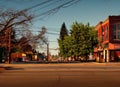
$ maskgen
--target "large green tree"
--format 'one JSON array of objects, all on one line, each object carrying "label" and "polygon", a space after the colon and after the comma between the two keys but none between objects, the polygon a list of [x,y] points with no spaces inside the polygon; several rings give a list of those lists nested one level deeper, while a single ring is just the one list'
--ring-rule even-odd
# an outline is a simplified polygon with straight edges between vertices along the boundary
[{"label": "large green tree", "polygon": [[73,48],[73,52],[74,56],[78,57],[79,56],[84,56],[84,57],[88,55],[89,53],[93,52],[93,48],[97,43],[97,38],[96,33],[93,28],[95,28],[90,26],[89,27],[89,23],[85,25],[86,24],[76,22],[74,24],[73,22],[72,28],[70,34],[71,32],[71,36],[73,39],[72,43],[73,42],[72,46]]},{"label": "large green tree", "polygon": [[73,39],[71,36],[65,36],[65,39],[63,40],[64,48],[64,52],[65,52],[62,56],[66,58],[71,56],[72,54],[73,56],[73,49],[72,51],[73,47],[72,49],[73,41],[72,43]]},{"label": "large green tree", "polygon": [[60,56],[65,57],[64,54],[65,56],[66,52],[64,44],[64,40],[67,35],[68,37],[68,32],[66,27],[65,22],[64,22],[61,27],[60,36],[58,40],[59,46],[59,52],[60,50],[59,54]]},{"label": "large green tree", "polygon": [[[76,60],[79,56],[81,56],[85,58],[86,58],[88,54],[93,52],[93,49],[94,47],[97,43],[97,34],[93,27],[92,27],[88,24],[90,23],[86,24],[76,22],[74,22],[71,27],[70,34],[69,36],[65,36],[64,39],[65,40],[59,40],[60,51],[62,54],[61,56],[65,57],[74,56]],[[61,49],[62,46],[64,46],[64,49]]]}]

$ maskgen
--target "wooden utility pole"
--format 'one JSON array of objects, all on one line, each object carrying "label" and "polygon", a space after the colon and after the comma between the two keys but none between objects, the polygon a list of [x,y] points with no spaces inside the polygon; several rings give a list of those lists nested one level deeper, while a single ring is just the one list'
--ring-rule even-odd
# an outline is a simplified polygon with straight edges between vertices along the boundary
[{"label": "wooden utility pole", "polygon": [[49,43],[47,43],[47,61],[49,61]]},{"label": "wooden utility pole", "polygon": [[10,65],[11,59],[11,54],[10,56],[11,48],[11,28],[9,28],[8,27],[7,32],[8,38],[7,36],[8,42],[7,40],[8,44],[8,59],[7,57],[8,61],[7,61]]}]

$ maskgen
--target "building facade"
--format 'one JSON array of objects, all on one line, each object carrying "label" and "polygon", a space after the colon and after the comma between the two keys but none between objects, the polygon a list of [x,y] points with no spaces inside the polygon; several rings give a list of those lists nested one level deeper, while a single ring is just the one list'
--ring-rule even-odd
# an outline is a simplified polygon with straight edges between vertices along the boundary
[{"label": "building facade", "polygon": [[119,61],[120,59],[120,16],[109,16],[105,21],[101,22],[100,22],[96,25],[95,30],[97,31],[98,39],[98,43],[97,47],[94,48],[94,56],[98,62],[110,62]]}]

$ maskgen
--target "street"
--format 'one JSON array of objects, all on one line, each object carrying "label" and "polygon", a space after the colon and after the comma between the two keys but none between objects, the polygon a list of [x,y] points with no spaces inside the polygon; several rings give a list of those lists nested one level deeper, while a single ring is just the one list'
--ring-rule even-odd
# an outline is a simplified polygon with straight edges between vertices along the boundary
[{"label": "street", "polygon": [[78,64],[4,64],[1,66],[7,66],[8,68],[2,72],[0,74],[0,86],[3,87],[115,87],[115,86],[119,87],[120,85],[120,64],[109,63],[107,64],[103,63],[103,64],[92,63],[88,63],[82,64],[76,63]]}]

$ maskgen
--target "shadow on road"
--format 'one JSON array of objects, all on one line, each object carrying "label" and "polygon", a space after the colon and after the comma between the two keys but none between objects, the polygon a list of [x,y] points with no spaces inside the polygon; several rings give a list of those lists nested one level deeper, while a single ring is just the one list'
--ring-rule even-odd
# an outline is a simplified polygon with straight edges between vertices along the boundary
[{"label": "shadow on road", "polygon": [[4,68],[6,70],[24,70],[24,68],[17,68],[9,66],[6,66],[1,68]]}]

